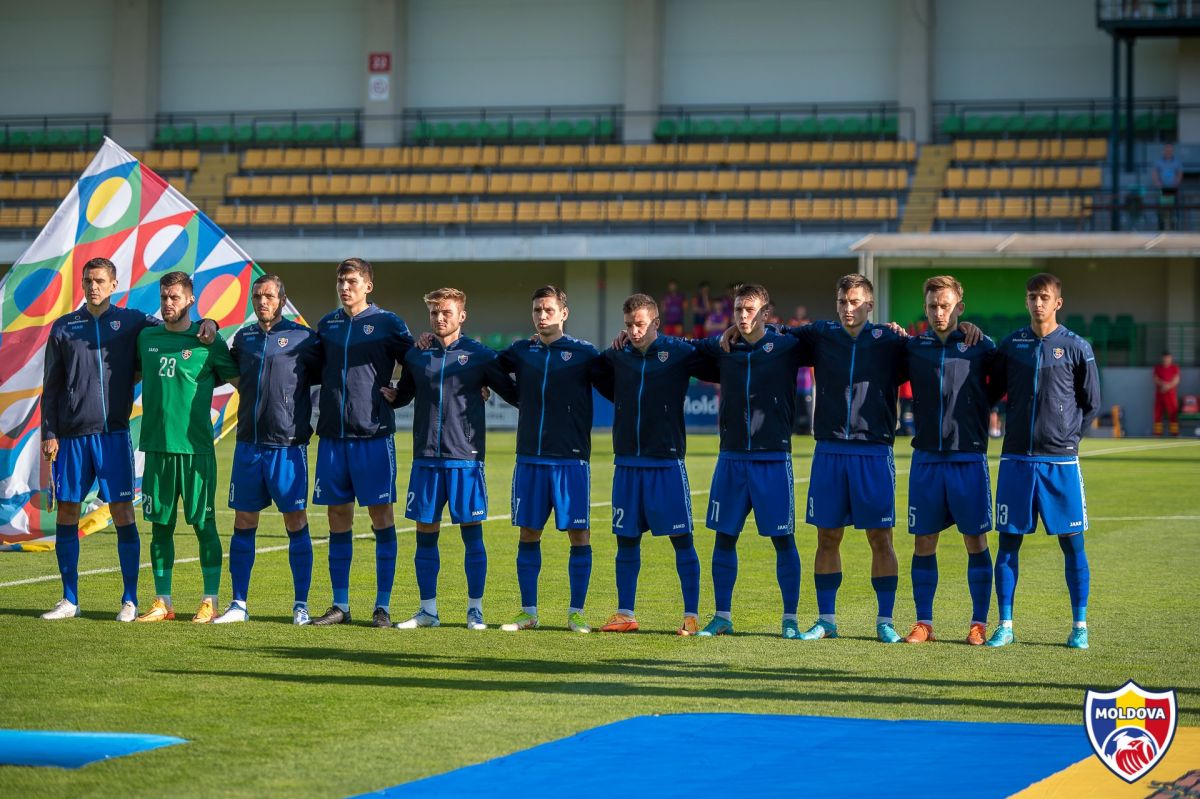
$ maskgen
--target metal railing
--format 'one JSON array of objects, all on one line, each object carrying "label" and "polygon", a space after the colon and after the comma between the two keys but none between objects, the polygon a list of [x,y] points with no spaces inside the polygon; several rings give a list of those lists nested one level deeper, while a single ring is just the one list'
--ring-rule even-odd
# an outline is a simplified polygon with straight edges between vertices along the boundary
[{"label": "metal railing", "polygon": [[1099,24],[1118,22],[1166,21],[1191,21],[1200,20],[1200,0],[1096,0],[1096,19]]}]

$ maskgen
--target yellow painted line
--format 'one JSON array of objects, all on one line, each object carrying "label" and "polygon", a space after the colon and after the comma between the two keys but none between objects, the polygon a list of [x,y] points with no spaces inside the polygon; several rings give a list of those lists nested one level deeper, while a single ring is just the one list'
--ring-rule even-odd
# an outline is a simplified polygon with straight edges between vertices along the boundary
[{"label": "yellow painted line", "polygon": [[[1090,799],[1145,799],[1153,794],[1157,788],[1151,783],[1170,784],[1192,770],[1200,769],[1200,728],[1181,728],[1176,729],[1175,736],[1166,755],[1155,768],[1135,783],[1129,784],[1111,772],[1096,756],[1092,755],[1013,795],[1013,799],[1076,799],[1081,796]],[[1081,737],[1085,734],[1081,728]]]}]

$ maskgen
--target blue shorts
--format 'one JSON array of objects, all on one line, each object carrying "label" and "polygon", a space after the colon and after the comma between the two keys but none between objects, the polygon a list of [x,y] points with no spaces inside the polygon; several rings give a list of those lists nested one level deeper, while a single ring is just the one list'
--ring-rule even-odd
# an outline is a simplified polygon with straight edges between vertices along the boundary
[{"label": "blue shorts", "polygon": [[1003,455],[1000,462],[996,502],[996,528],[1000,533],[1029,534],[1035,532],[1039,513],[1046,532],[1053,535],[1068,535],[1088,530],[1088,524],[1084,486],[1077,458],[1067,456],[1038,458]]},{"label": "blue shorts", "polygon": [[852,525],[856,529],[892,528],[895,523],[895,466],[891,447],[883,444],[818,441],[812,460],[806,519],[808,523],[821,528],[834,529]]},{"label": "blue shorts", "polygon": [[751,507],[754,511],[756,525],[760,535],[773,537],[794,534],[794,481],[790,453],[770,453],[771,460],[739,457],[720,453],[711,483],[707,527],[723,534],[740,535]]},{"label": "blue shorts", "polygon": [[304,510],[307,506],[308,476],[307,446],[271,447],[238,441],[235,446],[229,489],[229,507],[236,510],[258,512],[268,507],[272,501],[281,512]]},{"label": "blue shorts", "polygon": [[452,524],[468,525],[480,523],[486,520],[488,507],[487,488],[483,461],[419,459],[412,463],[404,517],[425,524],[432,524],[440,521],[444,507],[448,504]]},{"label": "blue shorts", "polygon": [[967,535],[980,535],[992,529],[992,501],[987,456],[968,453],[954,453],[943,455],[914,449],[909,477],[909,497],[908,520],[909,532],[917,536],[938,533],[955,524],[960,532]]},{"label": "blue shorts", "polygon": [[393,436],[388,436],[369,439],[335,438],[321,439],[318,446],[316,477],[313,499],[315,505],[344,505],[357,501],[361,507],[395,503],[396,497],[396,466]]},{"label": "blue shorts", "polygon": [[693,533],[691,493],[684,460],[654,459],[656,463],[622,464],[619,457],[614,473],[612,492],[612,519],[613,531],[616,535],[635,537],[649,530],[655,535],[680,535]]},{"label": "blue shorts", "polygon": [[513,525],[534,530],[543,530],[553,509],[558,531],[590,529],[590,465],[587,461],[571,459],[541,459],[537,462],[523,461],[519,456],[512,477],[511,513]]},{"label": "blue shorts", "polygon": [[62,438],[58,439],[58,452],[52,466],[55,494],[59,502],[80,503],[84,501],[97,483],[99,496],[103,502],[132,502],[134,487],[134,455],[129,430]]}]

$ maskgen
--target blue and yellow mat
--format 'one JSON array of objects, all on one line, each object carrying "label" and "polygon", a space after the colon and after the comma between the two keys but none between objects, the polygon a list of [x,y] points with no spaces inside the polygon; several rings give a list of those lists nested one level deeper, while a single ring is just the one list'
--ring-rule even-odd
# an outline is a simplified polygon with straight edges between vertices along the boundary
[{"label": "blue and yellow mat", "polygon": [[0,729],[0,765],[41,766],[78,769],[90,763],[187,742],[182,738],[144,734],[8,730]]}]

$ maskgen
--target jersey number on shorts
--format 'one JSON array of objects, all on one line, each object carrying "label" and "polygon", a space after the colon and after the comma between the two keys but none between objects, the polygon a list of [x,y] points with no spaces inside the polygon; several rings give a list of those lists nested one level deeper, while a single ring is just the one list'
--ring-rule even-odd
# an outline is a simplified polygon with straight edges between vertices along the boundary
[{"label": "jersey number on shorts", "polygon": [[714,522],[719,522],[719,509],[720,503],[714,500],[710,502],[712,510],[712,518]]},{"label": "jersey number on shorts", "polygon": [[908,513],[908,523],[909,527],[916,527],[916,510],[914,506],[910,506]]},{"label": "jersey number on shorts", "polygon": [[163,377],[174,377],[176,373],[176,360],[174,357],[160,356],[160,367],[158,372],[158,376]]},{"label": "jersey number on shorts", "polygon": [[411,507],[413,502],[415,498],[415,492],[408,492],[407,499],[406,508],[406,512],[411,511]]},{"label": "jersey number on shorts", "polygon": [[1004,525],[1008,523],[1008,504],[999,504],[997,507],[997,524]]},{"label": "jersey number on shorts", "polygon": [[623,523],[623,519],[625,512],[623,508],[613,508],[613,527],[622,527]]}]

